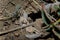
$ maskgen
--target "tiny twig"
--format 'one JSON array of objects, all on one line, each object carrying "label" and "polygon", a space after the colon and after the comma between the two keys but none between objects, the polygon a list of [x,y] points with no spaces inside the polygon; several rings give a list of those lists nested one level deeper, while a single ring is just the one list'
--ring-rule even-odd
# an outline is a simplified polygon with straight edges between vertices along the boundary
[{"label": "tiny twig", "polygon": [[12,32],[19,29],[23,29],[27,27],[29,27],[34,24],[34,23],[35,22],[31,23],[25,26],[18,27],[8,30],[0,32],[0,35]]}]

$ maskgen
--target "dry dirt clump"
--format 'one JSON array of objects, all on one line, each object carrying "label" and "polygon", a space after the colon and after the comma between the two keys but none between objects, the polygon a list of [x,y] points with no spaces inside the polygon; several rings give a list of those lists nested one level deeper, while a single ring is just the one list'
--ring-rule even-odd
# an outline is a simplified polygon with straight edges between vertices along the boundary
[{"label": "dry dirt clump", "polygon": [[[52,18],[56,16],[54,14],[52,14],[52,12],[54,12],[53,8],[52,9],[50,9],[51,4],[48,4],[45,1],[42,1],[42,0],[0,0],[0,33],[1,35],[0,35],[0,40],[56,40],[53,38],[53,36],[55,37],[55,35],[53,35],[51,36],[51,33],[46,31],[44,28],[46,25],[44,24],[44,22],[43,22],[43,18],[41,17],[42,15],[41,15],[42,14],[40,10],[42,10],[42,9],[40,9],[41,7],[40,3],[43,3],[44,2],[44,4],[47,4],[45,5],[46,10],[44,10],[44,8],[43,9],[44,11],[45,11],[45,14],[43,16],[46,14],[47,17],[48,17],[47,21],[52,20],[55,22],[55,20]],[[34,34],[38,34],[38,36],[37,37],[34,37],[35,35]],[[50,11],[51,10],[51,14],[48,14]],[[28,25],[27,27],[24,27],[24,26]],[[29,34],[27,38],[26,35]],[[29,36],[31,36],[31,38],[29,38]],[[52,22],[50,22],[50,25]],[[15,28],[18,28],[18,29],[15,29]],[[30,26],[29,24],[31,24]],[[31,34],[33,34],[32,36]],[[42,7],[43,7],[43,4]],[[47,12],[46,12],[47,9]],[[52,15],[52,16],[49,16]],[[32,14],[30,15],[30,14]],[[48,19],[50,19],[48,20]],[[10,30],[12,30],[10,31]],[[40,34],[42,34],[40,35]],[[42,2],[41,1],[42,1]],[[53,3],[52,3],[53,4]],[[47,14],[46,13],[47,13]],[[32,23],[32,24],[31,23]],[[60,26],[60,25],[59,25]],[[24,27],[24,28],[23,28]],[[59,29],[59,28],[58,28]],[[15,29],[15,30],[14,29]],[[1,33],[2,33],[2,34]],[[33,35],[34,35],[34,36]]]}]

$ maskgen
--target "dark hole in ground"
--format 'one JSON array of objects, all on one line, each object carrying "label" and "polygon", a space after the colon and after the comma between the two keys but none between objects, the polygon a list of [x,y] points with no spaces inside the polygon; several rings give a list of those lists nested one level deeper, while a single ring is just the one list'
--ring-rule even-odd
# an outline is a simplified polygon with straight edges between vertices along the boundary
[{"label": "dark hole in ground", "polygon": [[41,18],[41,11],[36,12],[38,13],[33,13],[33,12],[27,16],[29,17],[34,21],[37,19]]},{"label": "dark hole in ground", "polygon": [[48,3],[54,3],[50,0],[42,0]]},{"label": "dark hole in ground", "polygon": [[59,1],[60,3],[60,0],[58,0]]}]

